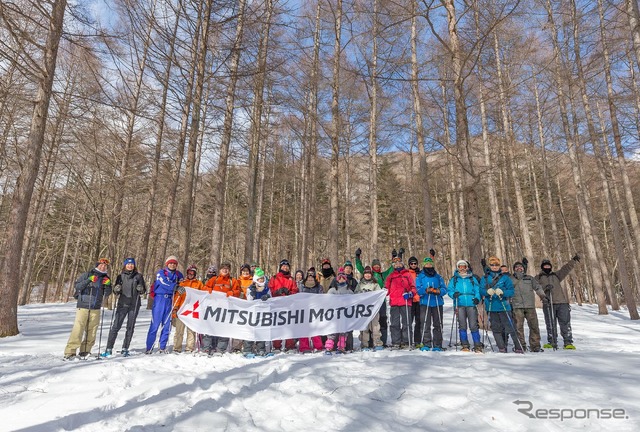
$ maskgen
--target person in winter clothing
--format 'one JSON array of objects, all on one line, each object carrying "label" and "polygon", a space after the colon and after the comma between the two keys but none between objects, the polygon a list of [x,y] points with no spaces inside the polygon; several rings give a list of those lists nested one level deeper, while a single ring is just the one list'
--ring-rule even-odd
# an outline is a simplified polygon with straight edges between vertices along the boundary
[{"label": "person in winter clothing", "polygon": [[64,358],[68,360],[74,358],[79,351],[80,357],[88,357],[95,342],[97,329],[100,322],[100,312],[105,297],[111,294],[111,281],[107,272],[107,268],[109,264],[109,260],[105,258],[101,258],[96,264],[93,269],[80,275],[75,283],[74,299],[77,299],[77,307],[75,319],[67,344],[64,351]]},{"label": "person in winter clothing", "polygon": [[322,285],[323,289],[323,293],[327,293],[335,279],[335,272],[331,265],[331,261],[327,258],[323,258],[321,262],[321,270],[317,277],[318,281]]},{"label": "person in winter clothing", "polygon": [[[410,327],[412,324],[413,328],[414,342],[416,346],[422,347],[422,338],[421,329],[422,331],[421,311],[420,300],[413,302],[411,306],[410,313]],[[419,268],[418,260],[414,255],[408,259],[409,272],[412,276],[415,282],[418,275],[421,272]]]},{"label": "person in winter clothing", "polygon": [[394,271],[386,278],[385,286],[388,292],[390,308],[391,334],[392,345],[397,348],[401,348],[407,345],[412,345],[413,337],[410,330],[409,315],[409,309],[414,299],[418,297],[417,294],[414,280],[408,270],[404,268],[404,264],[399,256],[395,256],[393,260]]},{"label": "person in winter clothing", "polygon": [[503,333],[505,331],[510,334],[514,342],[514,352],[523,353],[523,349],[519,342],[511,315],[511,305],[509,301],[513,296],[514,292],[513,284],[508,274],[502,272],[500,268],[501,264],[497,257],[489,257],[489,270],[482,279],[480,293],[484,297],[486,311],[488,312],[492,330],[499,352],[507,353],[507,348],[506,341]]},{"label": "person in winter clothing", "polygon": [[[272,297],[278,297],[292,295],[298,293],[298,288],[296,282],[291,277],[289,260],[283,259],[279,264],[279,272],[269,280],[268,286],[271,293]],[[296,343],[296,339],[287,339],[285,342],[285,351],[294,350]],[[272,342],[273,349],[279,351],[282,347],[282,341],[277,340]]]},{"label": "person in winter clothing", "polygon": [[[360,336],[361,346],[363,350],[368,350],[372,348],[376,350],[383,350],[383,345],[380,330],[379,318],[377,314],[371,321],[366,329],[360,332]],[[373,277],[373,272],[371,266],[366,266],[363,271],[363,275],[356,288],[355,293],[362,293],[380,290],[382,289]]]},{"label": "person in winter clothing", "polygon": [[176,290],[172,312],[172,323],[175,328],[173,351],[174,353],[178,353],[182,352],[182,345],[185,329],[187,333],[185,352],[190,353],[194,351],[196,335],[194,331],[186,327],[182,320],[177,316],[177,312],[183,304],[186,298],[186,294],[185,287],[201,290],[205,287],[200,280],[196,278],[197,272],[197,267],[194,265],[190,265],[186,271],[186,279],[181,282]]},{"label": "person in winter clothing", "polygon": [[540,346],[540,333],[537,315],[535,307],[535,294],[537,294],[543,302],[546,297],[542,288],[535,278],[526,274],[523,262],[516,262],[513,266],[513,273],[510,277],[514,287],[514,295],[511,300],[517,333],[522,349],[526,351],[526,343],[524,329],[524,322],[526,318],[529,329],[529,349],[533,352],[539,352],[542,350]]},{"label": "person in winter clothing", "polygon": [[443,339],[442,333],[443,321],[442,323],[444,301],[443,297],[447,292],[447,287],[442,276],[437,273],[434,267],[434,263],[432,257],[428,257],[423,260],[423,268],[416,278],[416,288],[419,298],[421,320],[424,324],[424,330],[420,336],[421,350],[426,351],[430,350],[437,351],[441,351]]},{"label": "person in winter clothing", "polygon": [[[307,272],[304,280],[302,286],[299,291],[300,293],[323,294],[323,288],[317,280],[316,268],[310,267]],[[299,338],[299,352],[304,354],[310,352],[313,346],[314,352],[322,350],[323,346],[321,336],[313,336],[310,338]]]},{"label": "person in winter clothing", "polygon": [[[351,295],[355,293],[349,288],[347,281],[347,276],[344,271],[344,268],[340,267],[336,279],[336,286],[329,289],[327,294],[334,295]],[[325,348],[327,352],[332,352],[335,348],[339,352],[343,353],[346,352],[347,337],[347,333],[340,333],[338,334],[334,334],[328,335],[325,344]]]},{"label": "person in winter clothing", "polygon": [[547,343],[543,348],[557,348],[557,323],[559,323],[560,329],[564,344],[564,349],[575,349],[573,342],[570,312],[570,308],[567,294],[562,287],[561,283],[569,274],[580,261],[580,257],[576,254],[572,259],[565,264],[561,269],[556,272],[552,271],[552,264],[548,259],[544,259],[541,264],[541,271],[535,278],[542,287],[545,293],[547,299],[543,304],[543,309],[547,331]]},{"label": "person in winter clothing", "polygon": [[207,269],[205,276],[202,279],[202,283],[206,285],[209,279],[218,275],[218,271],[216,266],[214,265],[210,265]]},{"label": "person in winter clothing", "polygon": [[299,269],[295,271],[294,280],[295,281],[299,293],[304,283],[305,275],[305,274],[302,270]]},{"label": "person in winter clothing", "polygon": [[[385,288],[386,279],[393,270],[393,266],[391,266],[385,271],[382,270],[380,259],[373,259],[371,266],[374,280],[379,284],[380,288]],[[387,346],[388,338],[388,319],[387,302],[384,303],[380,309],[379,314],[379,321],[381,336],[384,346]],[[356,268],[362,275],[364,268],[361,258],[362,249],[358,248],[355,251],[356,261]]]},{"label": "person in winter clothing", "polygon": [[160,349],[159,353],[166,353],[166,348],[171,328],[170,322],[174,293],[179,284],[184,279],[182,273],[177,270],[178,262],[176,256],[169,256],[165,261],[165,267],[157,272],[155,281],[152,286],[152,293],[154,300],[152,310],[152,318],[148,332],[146,342],[146,354],[151,354],[156,341],[157,331],[162,327],[159,344]]},{"label": "person in winter clothing", "polygon": [[[228,262],[223,262],[220,266],[219,275],[208,280],[205,286],[213,291],[225,293],[227,297],[233,296],[239,298],[241,294],[240,282],[236,279],[231,277],[230,270],[231,272],[231,264]],[[229,345],[229,338],[219,337],[216,348],[217,353],[222,353],[226,352]],[[209,348],[210,353],[214,352]]]},{"label": "person in winter clothing", "polygon": [[136,320],[141,304],[141,297],[146,291],[146,287],[143,276],[136,270],[135,258],[125,258],[123,265],[123,270],[116,278],[115,284],[113,288],[113,292],[117,297],[117,302],[115,316],[108,336],[107,345],[105,351],[102,355],[104,357],[112,355],[112,351],[119,331],[126,317],[127,320],[126,331],[122,347],[121,354],[125,356],[129,356],[129,347],[133,334]]},{"label": "person in winter clothing", "polygon": [[478,277],[468,270],[469,266],[466,260],[459,260],[456,265],[457,269],[452,277],[448,282],[447,291],[448,296],[454,300],[454,310],[458,320],[458,327],[460,340],[463,351],[469,351],[470,347],[467,330],[469,327],[474,345],[473,349],[477,352],[483,352],[483,344],[481,343],[479,331],[477,306],[480,302],[480,283]]},{"label": "person in winter clothing", "polygon": [[[248,288],[246,298],[249,301],[265,301],[272,297],[267,285],[267,280],[264,272],[261,268],[256,267],[252,278],[253,282]],[[245,341],[243,343],[243,354],[246,358],[256,354],[260,356],[267,356],[266,345],[266,341]]]},{"label": "person in winter clothing", "polygon": [[[342,268],[347,278],[347,285],[350,290],[354,293],[359,281],[355,279],[353,272],[353,266],[351,262],[347,260]],[[353,351],[353,332],[348,332],[347,337],[346,351],[351,352]],[[337,288],[337,281],[334,277],[330,285],[330,288]]]},{"label": "person in winter clothing", "polygon": [[[247,291],[249,286],[253,284],[253,277],[251,273],[251,269],[249,264],[244,264],[240,270],[240,275],[238,280],[240,287],[240,299],[247,299]],[[239,352],[243,350],[243,341],[239,339],[233,339],[232,348],[234,352]]]}]

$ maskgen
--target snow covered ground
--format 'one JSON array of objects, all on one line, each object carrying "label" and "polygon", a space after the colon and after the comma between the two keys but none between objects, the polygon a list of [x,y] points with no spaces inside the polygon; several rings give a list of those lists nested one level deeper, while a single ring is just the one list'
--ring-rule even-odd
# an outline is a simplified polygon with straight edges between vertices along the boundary
[{"label": "snow covered ground", "polygon": [[[596,306],[573,306],[572,319],[577,351],[550,351],[527,355],[487,353],[483,355],[450,350],[442,353],[413,351],[358,352],[342,356],[280,354],[270,358],[249,359],[233,354],[212,358],[182,354],[118,356],[110,359],[64,362],[61,357],[74,319],[75,303],[26,306],[19,309],[20,335],[0,340],[0,431],[41,431],[77,430],[88,431],[206,431],[210,430],[273,431],[393,431],[428,430],[473,431],[483,430],[522,431],[598,430],[633,431],[640,430],[640,343],[640,322],[629,321],[626,310],[599,317]],[[141,354],[151,313],[142,309],[131,348]],[[448,342],[452,313],[449,304],[445,306],[445,346]],[[122,329],[115,348],[119,349],[124,333]],[[102,341],[103,347],[108,330],[105,324]],[[111,311],[106,311],[105,320],[110,319]]]}]

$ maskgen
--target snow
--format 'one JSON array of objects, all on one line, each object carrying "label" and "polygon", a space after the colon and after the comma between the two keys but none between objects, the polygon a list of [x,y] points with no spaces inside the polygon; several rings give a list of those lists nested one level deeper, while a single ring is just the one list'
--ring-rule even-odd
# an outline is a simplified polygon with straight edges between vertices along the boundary
[{"label": "snow", "polygon": [[[75,303],[32,305],[19,308],[20,335],[0,340],[0,430],[21,431],[156,431],[252,430],[273,431],[385,431],[440,430],[473,431],[481,430],[520,431],[600,430],[633,431],[640,430],[639,383],[640,322],[630,321],[625,310],[599,317],[596,306],[572,306],[572,324],[577,351],[551,350],[536,354],[463,353],[452,348],[444,352],[397,351],[361,352],[340,356],[281,354],[268,358],[246,359],[234,353],[212,358],[184,354],[142,355],[150,317],[148,309],[141,310],[131,348],[138,353],[126,359],[118,355],[107,360],[62,361],[62,353],[74,320]],[[563,409],[564,416],[584,417],[589,409],[589,418],[535,419],[517,411],[526,407],[524,400],[533,405],[532,414],[546,415],[542,410]],[[598,410],[624,409],[623,419],[597,418]],[[452,311],[450,303],[445,306],[445,346],[448,342]],[[106,310],[102,339],[104,349],[111,312]],[[115,344],[118,351],[125,331],[123,327]]]}]

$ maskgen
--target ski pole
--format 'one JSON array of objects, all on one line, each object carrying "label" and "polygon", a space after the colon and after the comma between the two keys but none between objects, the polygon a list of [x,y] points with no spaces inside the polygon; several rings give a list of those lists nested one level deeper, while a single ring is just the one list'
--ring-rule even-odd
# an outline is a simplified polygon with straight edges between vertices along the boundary
[{"label": "ski pole", "polygon": [[454,309],[454,313],[452,316],[451,326],[450,335],[450,341],[448,346],[449,348],[453,346],[452,343],[453,338],[453,334],[454,320],[456,320],[457,316],[457,305],[456,307],[457,302],[455,298],[454,299],[453,303]]},{"label": "ski pole", "polygon": [[554,314],[553,301],[552,293],[553,292],[549,291],[550,299],[550,305],[549,303],[551,318],[552,329],[553,351],[557,350],[557,327]]},{"label": "ski pole", "polygon": [[[436,301],[436,306],[438,313],[439,322],[440,332],[440,336],[442,340],[443,326],[443,312],[440,305],[437,304],[438,302]],[[433,344],[434,342],[432,340],[432,347],[433,349]],[[442,341],[439,342],[442,344]]]},{"label": "ski pole", "polygon": [[[100,328],[99,341],[98,350],[97,359],[101,359],[100,358],[101,341],[103,329],[104,313],[104,306],[105,305],[101,304],[101,309]],[[104,300],[104,295],[103,297],[103,302]]]},{"label": "ski pole", "polygon": [[409,340],[409,347],[412,348],[411,328],[409,317],[408,301],[409,300],[405,299],[405,308],[407,320],[407,333]]},{"label": "ski pole", "polygon": [[425,309],[424,320],[421,338],[420,342],[423,343],[424,339],[424,335],[426,330],[426,324],[428,319],[429,309],[431,295],[429,292],[428,297],[428,303]]},{"label": "ski pole", "polygon": [[[507,310],[503,300],[501,300],[501,303],[506,316],[507,316],[509,323],[511,327],[511,331],[512,337],[516,331],[511,317]],[[522,352],[524,355],[524,350],[516,333],[514,340],[518,342],[519,348]]]},{"label": "ski pole", "polygon": [[488,323],[490,327],[490,319],[488,313],[484,307],[484,334],[490,345],[492,352],[494,352],[494,347],[491,341],[490,335],[488,331],[488,327],[487,325]]}]

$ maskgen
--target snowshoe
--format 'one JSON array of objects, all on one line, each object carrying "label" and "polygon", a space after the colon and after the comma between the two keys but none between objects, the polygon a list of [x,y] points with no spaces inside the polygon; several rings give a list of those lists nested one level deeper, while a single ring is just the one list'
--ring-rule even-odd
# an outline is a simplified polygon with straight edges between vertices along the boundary
[{"label": "snowshoe", "polygon": [[334,354],[334,351],[330,350],[325,350],[324,355],[326,355],[330,356]]},{"label": "snowshoe", "polygon": [[415,348],[418,349],[422,350],[422,349],[425,345],[421,343],[419,343],[415,345]]},{"label": "snowshoe", "polygon": [[421,351],[426,352],[431,350],[432,349],[428,346],[423,346],[418,349]]},{"label": "snowshoe", "polygon": [[89,359],[91,356],[90,352],[80,352],[78,356],[80,359],[85,360]]},{"label": "snowshoe", "polygon": [[166,349],[159,349],[158,352],[158,354],[167,354],[168,352],[168,350]]},{"label": "snowshoe", "polygon": [[144,354],[148,355],[153,354],[153,349],[150,349],[144,352],[146,353]]},{"label": "snowshoe", "polygon": [[383,346],[377,346],[372,350],[377,351],[382,351],[386,348]]},{"label": "snowshoe", "polygon": [[474,346],[473,351],[476,353],[483,353],[484,351],[484,350],[483,346],[476,345],[478,346]]},{"label": "snowshoe", "polygon": [[540,352],[544,352],[544,349],[540,348],[536,348],[538,349],[533,349],[529,352],[539,353]]},{"label": "snowshoe", "polygon": [[131,355],[128,349],[124,349],[121,351],[121,355],[124,357],[128,357],[131,356]]},{"label": "snowshoe", "polygon": [[75,360],[76,356],[75,354],[68,354],[70,355],[65,355],[63,358],[64,361],[71,361]]},{"label": "snowshoe", "polygon": [[243,356],[248,359],[253,359],[257,356],[255,354],[251,353],[244,353]]},{"label": "snowshoe", "polygon": [[466,352],[470,352],[470,347],[468,346],[463,346],[461,350],[461,351]]},{"label": "snowshoe", "polygon": [[100,357],[105,358],[113,356],[111,348],[104,351],[106,352],[101,353],[100,356]]},{"label": "snowshoe", "polygon": [[572,344],[568,344],[564,346],[564,349],[567,350],[576,350],[576,347]]},{"label": "snowshoe", "polygon": [[440,346],[436,346],[431,349],[433,351],[439,352],[443,351],[443,348],[439,347]]},{"label": "snowshoe", "polygon": [[507,353],[507,349],[505,348],[499,348],[498,352],[501,353]]},{"label": "snowshoe", "polygon": [[549,343],[547,343],[543,345],[543,348],[552,349],[553,349],[553,345]]}]

